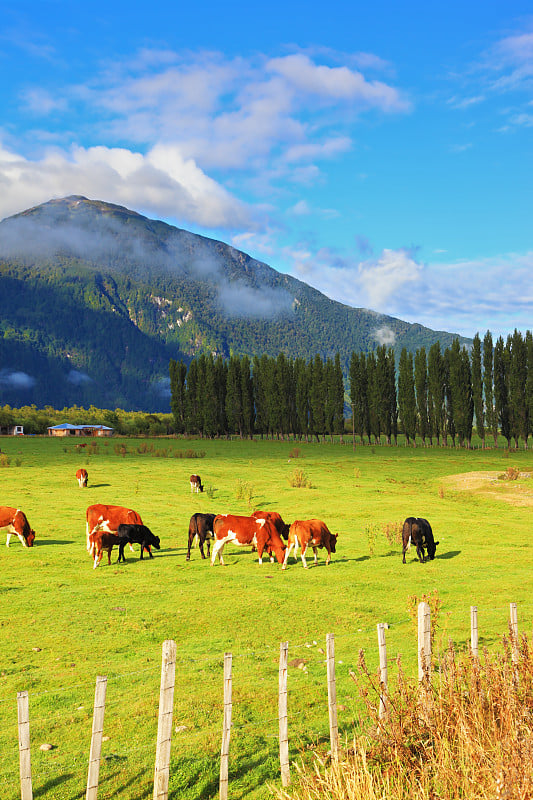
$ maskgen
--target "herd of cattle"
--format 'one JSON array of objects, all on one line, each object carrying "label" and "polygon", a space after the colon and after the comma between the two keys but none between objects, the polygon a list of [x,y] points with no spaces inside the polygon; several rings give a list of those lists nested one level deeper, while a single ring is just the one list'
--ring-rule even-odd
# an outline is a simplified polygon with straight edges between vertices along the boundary
[{"label": "herd of cattle", "polygon": [[[318,519],[296,520],[290,525],[284,522],[279,513],[270,511],[255,511],[251,516],[199,513],[193,514],[189,522],[188,545],[186,560],[190,560],[192,546],[198,544],[202,558],[205,559],[204,545],[213,566],[217,557],[223,566],[223,550],[228,541],[237,546],[250,546],[257,552],[260,565],[265,552],[272,562],[276,560],[284,570],[292,551],[297,560],[299,547],[303,567],[307,569],[306,552],[312,547],[316,566],[318,548],[325,548],[327,552],[326,564],[331,563],[331,554],[336,552],[337,535],[331,533],[325,523]],[[118,562],[125,561],[124,549],[127,543],[132,551],[134,542],[140,545],[140,560],[145,552],[153,559],[152,548],[160,550],[160,539],[145,525],[137,511],[120,506],[95,504],[86,509],[86,527],[87,549],[93,560],[93,569],[98,566],[105,551],[110,565],[113,546],[118,548]],[[421,563],[427,557],[432,560],[439,542],[435,542],[430,524],[426,519],[409,517],[403,522],[402,539],[403,563],[406,563],[406,553],[413,543]],[[35,534],[22,510],[0,505],[0,529],[7,529],[7,547],[12,535],[17,535],[23,546],[33,547]],[[203,487],[199,475],[190,475],[191,492],[203,492]],[[88,473],[83,468],[75,473],[80,487],[88,487]]]}]

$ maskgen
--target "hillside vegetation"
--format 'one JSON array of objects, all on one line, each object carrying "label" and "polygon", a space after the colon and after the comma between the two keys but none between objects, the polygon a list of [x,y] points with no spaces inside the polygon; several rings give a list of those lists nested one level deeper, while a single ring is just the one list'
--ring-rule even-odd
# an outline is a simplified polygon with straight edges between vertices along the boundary
[{"label": "hillside vegetation", "polygon": [[352,308],[331,300],[308,285],[274,269],[225,244],[147,218],[125,208],[80,197],[72,197],[49,202],[0,222],[0,403],[64,406],[73,404],[158,411],[169,409],[168,366],[171,357],[187,361],[200,353],[278,356],[281,351],[291,358],[332,357],[339,351],[345,373],[352,351],[373,351],[383,336],[394,341],[398,355],[403,347],[411,350],[440,341],[443,347],[451,343],[453,336],[362,309]]}]

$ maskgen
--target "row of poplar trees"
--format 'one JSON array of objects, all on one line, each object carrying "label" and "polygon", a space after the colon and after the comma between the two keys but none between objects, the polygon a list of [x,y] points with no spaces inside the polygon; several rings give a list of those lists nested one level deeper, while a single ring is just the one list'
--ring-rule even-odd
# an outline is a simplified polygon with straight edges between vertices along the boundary
[{"label": "row of poplar trees", "polygon": [[477,432],[484,445],[488,435],[496,442],[500,433],[507,439],[508,445],[521,439],[526,447],[533,425],[533,337],[529,330],[524,337],[516,330],[505,342],[501,336],[494,345],[490,331],[482,340],[476,335],[470,348],[462,347],[458,339],[443,351],[438,342],[413,354],[403,348],[397,368],[393,349],[381,346],[371,353],[351,353],[346,392],[339,354],[333,358],[289,359],[282,352],[275,358],[264,355],[260,357],[233,356],[228,360],[205,353],[192,360],[188,368],[183,361],[170,361],[171,405],[177,432],[212,437],[234,435],[242,436],[293,437],[307,440],[346,435],[347,431],[362,442],[397,441],[398,433],[403,433],[408,443],[416,443],[417,437],[425,443],[470,445],[475,421]]}]

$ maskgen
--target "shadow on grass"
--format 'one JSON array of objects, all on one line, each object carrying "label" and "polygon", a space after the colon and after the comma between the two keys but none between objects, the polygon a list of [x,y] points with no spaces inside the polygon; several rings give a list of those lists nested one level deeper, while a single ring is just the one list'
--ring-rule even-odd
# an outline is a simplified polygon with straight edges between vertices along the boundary
[{"label": "shadow on grass", "polygon": [[101,483],[99,484],[91,484],[86,487],[89,490],[112,486],[108,483]]},{"label": "shadow on grass", "polygon": [[435,558],[437,560],[438,560],[445,559],[443,560],[450,559],[456,557],[461,554],[461,551],[447,551],[449,552],[437,554]]},{"label": "shadow on grass", "polygon": [[[46,797],[51,796],[47,793],[51,792],[58,787],[63,783],[73,778],[75,776],[72,774],[65,773],[57,777],[48,781],[42,786],[38,788],[33,788],[33,797]],[[85,795],[85,791],[83,794]]]},{"label": "shadow on grass", "polygon": [[74,540],[52,540],[48,539],[46,540],[36,539],[34,546],[39,546],[39,547],[51,545],[66,545],[75,544]]}]

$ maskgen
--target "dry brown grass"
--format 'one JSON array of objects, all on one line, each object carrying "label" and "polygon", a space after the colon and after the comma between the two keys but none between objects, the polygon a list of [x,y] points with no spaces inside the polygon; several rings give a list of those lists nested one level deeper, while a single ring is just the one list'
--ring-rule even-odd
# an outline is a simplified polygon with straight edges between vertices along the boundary
[{"label": "dry brown grass", "polygon": [[286,800],[432,800],[438,798],[463,798],[467,800],[524,800],[533,797],[533,660],[526,637],[520,641],[520,660],[516,665],[512,662],[510,640],[504,637],[502,652],[496,655],[483,654],[479,660],[468,654],[458,657],[451,646],[445,654],[431,685],[423,686],[405,681],[400,665],[398,685],[388,696],[388,716],[380,720],[378,716],[379,700],[379,684],[377,678],[369,674],[361,657],[359,674],[356,679],[371,722],[367,734],[356,737],[338,762],[330,762],[327,756],[316,756],[313,767],[298,767],[293,787],[277,791],[277,796]]},{"label": "dry brown grass", "polygon": [[509,468],[503,475],[498,472],[472,472],[453,475],[444,479],[447,488],[466,492],[493,499],[499,499],[516,506],[533,506],[533,481],[530,473],[519,473],[519,480],[509,478],[508,473],[516,468]]}]

